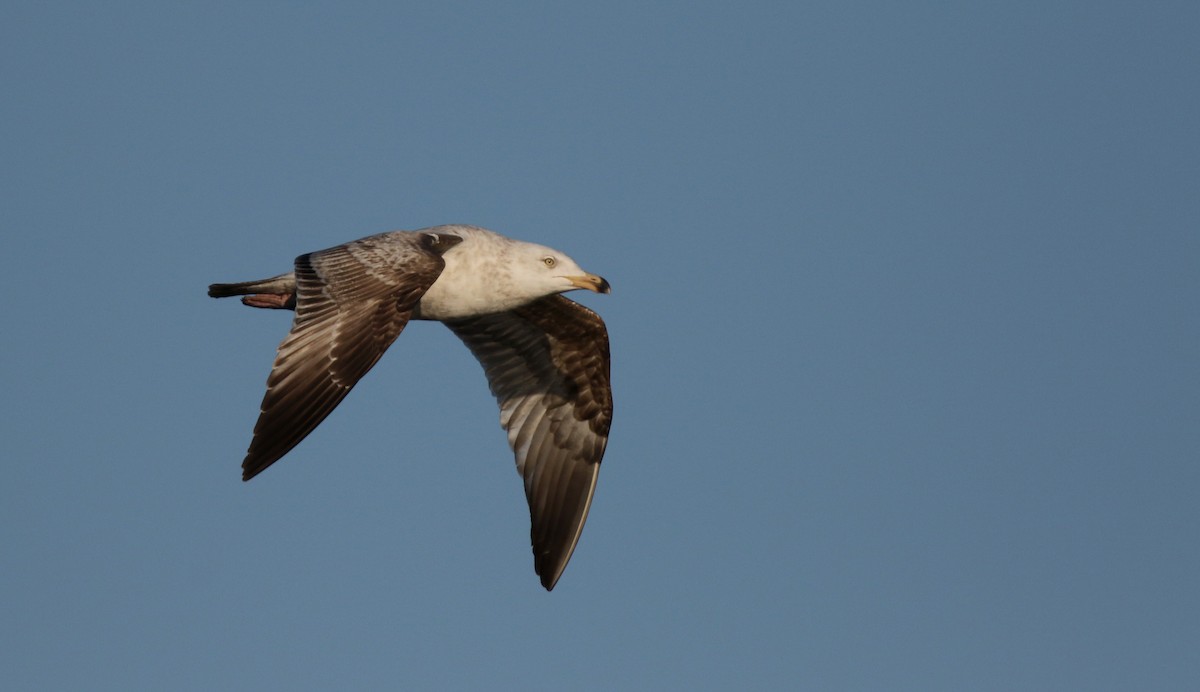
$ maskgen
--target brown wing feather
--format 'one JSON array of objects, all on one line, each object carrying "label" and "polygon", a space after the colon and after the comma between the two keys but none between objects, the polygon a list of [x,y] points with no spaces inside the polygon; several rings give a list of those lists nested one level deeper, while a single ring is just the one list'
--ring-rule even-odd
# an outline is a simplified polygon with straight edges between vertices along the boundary
[{"label": "brown wing feather", "polygon": [[609,368],[609,345],[605,324],[593,311],[557,294],[512,311],[447,322],[482,364],[501,411],[501,424],[506,430],[524,483],[531,516],[531,537],[536,571],[545,589],[552,589],[568,563],[588,515],[611,422],[612,408]]},{"label": "brown wing feather", "polygon": [[291,331],[278,348],[252,441],[243,463],[243,480],[249,480],[290,451],[324,420],[377,361],[405,327],[417,302],[438,276],[445,264],[426,236],[413,236],[411,246],[392,240],[384,245],[369,238],[299,257],[295,263],[297,293],[295,318]]}]

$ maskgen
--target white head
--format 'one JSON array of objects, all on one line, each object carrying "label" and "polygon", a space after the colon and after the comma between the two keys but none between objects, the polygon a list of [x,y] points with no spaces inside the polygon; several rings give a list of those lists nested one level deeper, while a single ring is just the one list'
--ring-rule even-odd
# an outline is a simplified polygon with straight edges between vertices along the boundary
[{"label": "white head", "polygon": [[599,293],[610,293],[609,283],[602,277],[583,271],[573,259],[561,252],[541,245],[510,239],[485,229],[471,226],[444,226],[424,230],[432,236],[443,232],[463,239],[442,252],[445,266],[440,276],[421,299],[419,313],[422,319],[452,319],[509,310],[547,296],[582,288]]},{"label": "white head", "polygon": [[579,289],[584,289],[599,293],[610,293],[610,284],[602,277],[586,272],[571,258],[565,254],[551,248],[531,243],[518,242],[512,249],[512,253],[508,259],[513,278],[520,285],[530,291],[529,299]]}]

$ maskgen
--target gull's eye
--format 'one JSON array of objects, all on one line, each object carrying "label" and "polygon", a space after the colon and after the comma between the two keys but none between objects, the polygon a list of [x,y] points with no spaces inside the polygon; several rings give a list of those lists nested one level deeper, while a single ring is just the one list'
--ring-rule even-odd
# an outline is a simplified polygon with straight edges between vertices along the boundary
[{"label": "gull's eye", "polygon": [[547,256],[542,260],[546,267],[553,268],[556,264],[556,259],[551,256]]}]

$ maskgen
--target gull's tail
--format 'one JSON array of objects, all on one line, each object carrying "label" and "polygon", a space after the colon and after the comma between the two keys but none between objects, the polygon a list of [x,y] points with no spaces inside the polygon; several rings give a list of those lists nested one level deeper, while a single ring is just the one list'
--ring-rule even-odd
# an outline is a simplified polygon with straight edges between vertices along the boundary
[{"label": "gull's tail", "polygon": [[208,296],[217,298],[245,295],[241,302],[252,307],[284,309],[295,309],[296,283],[294,273],[288,273],[262,280],[233,283],[217,283],[209,285]]}]

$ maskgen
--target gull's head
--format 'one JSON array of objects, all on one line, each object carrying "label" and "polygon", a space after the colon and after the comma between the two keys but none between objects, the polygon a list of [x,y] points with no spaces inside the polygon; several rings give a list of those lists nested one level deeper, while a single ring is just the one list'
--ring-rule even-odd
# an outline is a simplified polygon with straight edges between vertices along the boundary
[{"label": "gull's head", "polygon": [[583,289],[606,294],[610,292],[610,285],[603,277],[584,271],[572,258],[561,252],[544,246],[533,244],[525,244],[516,255],[518,270],[524,278],[546,294],[560,293],[578,289]]}]

